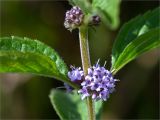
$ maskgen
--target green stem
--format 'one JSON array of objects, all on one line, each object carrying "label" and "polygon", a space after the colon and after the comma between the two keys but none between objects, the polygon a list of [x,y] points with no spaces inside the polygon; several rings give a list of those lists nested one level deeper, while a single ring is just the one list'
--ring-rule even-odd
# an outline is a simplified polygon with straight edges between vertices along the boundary
[{"label": "green stem", "polygon": [[81,56],[82,64],[85,76],[86,74],[87,76],[88,69],[91,65],[90,60],[89,48],[88,41],[88,31],[86,27],[83,27],[79,28],[79,33],[80,47]]},{"label": "green stem", "polygon": [[[82,63],[84,74],[85,75],[87,75],[88,71],[88,69],[91,65],[90,60],[89,48],[88,41],[88,31],[87,27],[83,26],[79,28],[79,37],[80,45],[81,57]],[[94,103],[91,97],[87,97],[87,103],[86,101],[88,110],[88,116],[89,116],[88,120],[95,120],[94,104]]]},{"label": "green stem", "polygon": [[88,114],[89,118],[87,119],[91,120],[95,120],[95,110],[94,103],[91,97],[88,97],[86,101],[88,110]]},{"label": "green stem", "polygon": [[[71,80],[66,79],[65,83],[66,83],[70,86],[76,89],[79,89],[81,87],[79,85],[75,84],[76,83],[69,81]],[[63,80],[62,82],[64,82]]]}]

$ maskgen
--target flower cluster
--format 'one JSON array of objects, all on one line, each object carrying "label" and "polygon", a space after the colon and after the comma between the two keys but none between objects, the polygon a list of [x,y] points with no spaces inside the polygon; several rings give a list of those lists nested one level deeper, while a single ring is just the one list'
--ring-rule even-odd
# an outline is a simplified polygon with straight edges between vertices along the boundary
[{"label": "flower cluster", "polygon": [[84,76],[84,74],[82,70],[81,71],[81,67],[76,68],[72,66],[71,67],[72,71],[68,72],[68,76],[72,82],[74,82],[81,81],[83,76]]},{"label": "flower cluster", "polygon": [[98,101],[96,100],[100,100],[100,99],[105,101],[109,98],[110,92],[111,94],[114,90],[115,85],[115,81],[116,81],[118,80],[114,79],[110,71],[106,70],[104,67],[100,67],[100,65],[96,64],[96,65],[90,68],[88,68],[88,74],[89,75],[85,76],[85,80],[81,83],[82,88],[77,92],[80,93],[82,95],[82,99],[86,98],[84,97],[92,96],[92,99]]},{"label": "flower cluster", "polygon": [[72,9],[66,12],[65,20],[64,24],[65,28],[69,29],[70,30],[71,30],[80,26],[83,20],[84,15],[82,11],[79,7],[75,6],[72,8]]},{"label": "flower cluster", "polygon": [[[82,95],[82,97],[81,95],[82,100],[87,97],[90,96],[91,96],[93,100],[101,100],[99,99],[106,101],[109,97],[110,93],[112,93],[114,91],[115,83],[117,80],[113,78],[112,73],[104,68],[105,67],[101,67],[97,62],[97,64],[90,68],[88,68],[88,73],[84,78],[84,74],[81,68],[75,68],[73,67],[71,72],[68,72],[68,75],[71,80],[72,81],[76,83],[81,85],[81,89],[77,91],[79,92],[78,93]],[[65,88],[68,90],[68,91],[72,89]]]},{"label": "flower cluster", "polygon": [[[71,67],[72,71],[68,72],[68,76],[72,82],[76,83],[77,84],[81,84],[83,80],[84,76],[84,74],[80,67],[76,68],[72,66]],[[70,92],[74,89],[72,87],[65,83],[64,82],[65,89],[66,87],[67,92]]]},{"label": "flower cluster", "polygon": [[[65,28],[66,28],[71,31],[76,28],[81,27],[79,26],[83,23],[84,17],[84,15],[81,9],[79,8],[81,7],[75,6],[72,8],[70,8],[72,9],[66,12],[64,24]],[[99,25],[100,21],[101,21],[99,16],[97,15],[93,15],[89,21],[88,20],[89,25]]]}]

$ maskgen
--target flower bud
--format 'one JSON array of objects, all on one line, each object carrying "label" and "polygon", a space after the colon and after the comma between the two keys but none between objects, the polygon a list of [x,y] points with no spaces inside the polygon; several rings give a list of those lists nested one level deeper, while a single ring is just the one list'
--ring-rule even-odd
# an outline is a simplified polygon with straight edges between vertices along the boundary
[{"label": "flower bud", "polygon": [[97,24],[98,26],[101,21],[100,17],[97,15],[95,15],[91,17],[90,25],[95,25],[96,26]]},{"label": "flower bud", "polygon": [[84,16],[83,12],[82,11],[78,6],[74,6],[72,9],[66,12],[64,25],[65,27],[66,28],[71,31],[76,28],[80,26],[82,23]]}]

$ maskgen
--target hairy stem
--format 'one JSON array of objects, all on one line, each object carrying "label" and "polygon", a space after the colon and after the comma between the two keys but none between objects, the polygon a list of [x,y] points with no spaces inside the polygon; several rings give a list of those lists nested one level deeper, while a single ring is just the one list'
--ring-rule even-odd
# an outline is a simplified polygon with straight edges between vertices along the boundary
[{"label": "hairy stem", "polygon": [[[79,37],[80,45],[81,57],[82,63],[84,74],[85,75],[87,75],[88,71],[88,69],[91,65],[90,60],[89,48],[88,41],[88,31],[87,27],[83,26],[79,28]],[[94,103],[91,97],[87,97],[87,102],[86,100],[88,111],[88,116],[89,116],[88,120],[95,120],[94,104]]]}]

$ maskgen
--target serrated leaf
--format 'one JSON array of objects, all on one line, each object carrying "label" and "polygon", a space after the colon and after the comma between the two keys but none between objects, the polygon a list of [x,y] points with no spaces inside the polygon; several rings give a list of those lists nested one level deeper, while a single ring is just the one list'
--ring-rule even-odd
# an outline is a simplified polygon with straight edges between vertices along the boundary
[{"label": "serrated leaf", "polygon": [[[113,46],[112,53],[112,71],[116,72],[120,69],[126,64],[140,55],[145,52],[159,46],[159,26],[160,28],[159,20],[160,22],[159,16],[160,12],[159,8],[154,9],[156,10],[150,11],[148,12],[143,15],[137,17],[131,20],[122,27],[119,33]],[[125,55],[127,54],[128,56]],[[141,47],[141,51],[140,49]]]},{"label": "serrated leaf", "polygon": [[119,18],[120,0],[92,0],[92,3],[93,9],[98,9],[98,12],[102,19],[102,21],[112,29],[116,29],[118,27],[119,23]]},{"label": "serrated leaf", "polygon": [[68,70],[66,65],[63,61],[59,56],[56,51],[51,48],[43,43],[37,40],[32,40],[28,38],[14,37],[15,36],[11,37],[4,37],[0,38],[0,73],[12,72],[25,73],[30,73],[39,75],[44,76],[53,77],[63,81],[67,81],[67,75],[66,75]]},{"label": "serrated leaf", "polygon": [[[76,93],[75,92],[72,94],[67,93],[57,90],[52,90],[49,96],[52,104],[54,108],[59,116],[61,120],[85,120],[89,117],[88,116],[87,108],[85,100],[81,100],[80,96]],[[95,108],[97,115],[97,120],[99,120],[100,116],[100,110],[102,107],[102,103],[103,102],[99,101],[95,103]]]}]

